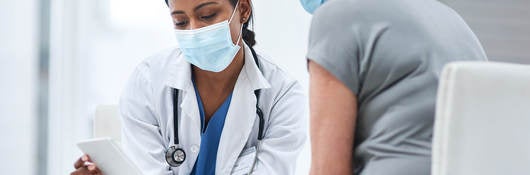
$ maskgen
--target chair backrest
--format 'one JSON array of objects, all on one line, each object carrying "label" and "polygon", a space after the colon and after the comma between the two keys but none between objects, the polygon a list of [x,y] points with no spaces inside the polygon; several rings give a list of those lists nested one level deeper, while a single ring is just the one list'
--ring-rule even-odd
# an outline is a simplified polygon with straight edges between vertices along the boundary
[{"label": "chair backrest", "polygon": [[94,137],[98,138],[101,137],[109,137],[118,142],[122,141],[121,140],[121,121],[119,117],[118,106],[116,105],[101,105],[96,107],[96,110],[94,122]]},{"label": "chair backrest", "polygon": [[458,62],[452,63],[445,67],[440,79],[438,94],[433,145],[432,175],[515,175],[530,174],[530,66],[501,63],[483,62]]}]

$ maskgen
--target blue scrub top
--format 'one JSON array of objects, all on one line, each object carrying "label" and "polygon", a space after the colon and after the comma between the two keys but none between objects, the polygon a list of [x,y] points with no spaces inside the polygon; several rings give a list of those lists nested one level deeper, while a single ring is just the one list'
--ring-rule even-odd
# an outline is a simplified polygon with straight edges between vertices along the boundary
[{"label": "blue scrub top", "polygon": [[232,96],[232,93],[227,97],[223,103],[217,110],[210,119],[205,129],[205,116],[204,107],[198,91],[195,85],[196,96],[200,112],[201,126],[201,140],[200,151],[197,160],[191,173],[191,175],[214,175],[215,173],[216,161],[218,148],[220,139],[224,125],[225,120],[230,104]]}]

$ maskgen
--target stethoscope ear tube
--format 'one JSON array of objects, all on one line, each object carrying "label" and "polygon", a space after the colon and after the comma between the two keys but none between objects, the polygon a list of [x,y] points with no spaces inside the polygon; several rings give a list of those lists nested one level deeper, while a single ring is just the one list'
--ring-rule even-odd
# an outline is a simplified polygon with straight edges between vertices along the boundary
[{"label": "stethoscope ear tube", "polygon": [[[264,125],[265,121],[263,116],[263,112],[259,106],[259,102],[260,98],[261,90],[260,91],[259,89],[254,91],[256,98],[256,112],[259,118],[259,124],[258,137],[258,141],[260,141],[263,139]],[[258,57],[255,51],[251,46],[250,49],[250,50],[254,58],[254,60],[259,70],[261,67],[259,63]]]},{"label": "stethoscope ear tube", "polygon": [[173,109],[174,115],[173,113],[174,135],[174,143],[175,145],[179,145],[178,121],[178,106],[179,90],[175,88],[173,90],[172,96],[173,94]]},{"label": "stethoscope ear tube", "polygon": [[173,101],[173,106],[174,112],[173,116],[174,132],[174,145],[169,148],[166,152],[165,157],[167,163],[172,167],[179,167],[186,159],[186,154],[184,150],[179,144],[178,129],[178,104],[179,90],[177,89],[173,89],[172,93]]},{"label": "stethoscope ear tube", "polygon": [[259,120],[258,138],[258,141],[261,141],[263,139],[264,121],[263,113],[261,109],[258,104],[260,96],[260,90],[256,90],[255,93],[257,101],[256,104],[256,112],[258,116]]}]

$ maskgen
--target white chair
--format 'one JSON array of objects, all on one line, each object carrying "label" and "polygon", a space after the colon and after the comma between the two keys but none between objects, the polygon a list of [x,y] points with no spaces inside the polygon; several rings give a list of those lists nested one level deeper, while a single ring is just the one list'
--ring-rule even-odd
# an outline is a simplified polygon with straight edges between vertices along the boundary
[{"label": "white chair", "polygon": [[94,121],[94,137],[96,138],[105,137],[109,137],[118,142],[118,144],[121,140],[121,120],[119,117],[118,106],[116,105],[101,105],[96,107],[96,111]]},{"label": "white chair", "polygon": [[438,96],[433,140],[432,175],[530,175],[530,66],[501,63],[483,62],[458,62],[447,65],[441,75]]}]

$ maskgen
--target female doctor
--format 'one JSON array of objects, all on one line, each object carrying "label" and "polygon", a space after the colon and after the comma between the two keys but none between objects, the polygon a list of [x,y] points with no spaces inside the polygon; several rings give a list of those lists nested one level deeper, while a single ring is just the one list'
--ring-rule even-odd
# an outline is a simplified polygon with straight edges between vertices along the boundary
[{"label": "female doctor", "polygon": [[[174,24],[178,47],[161,52],[147,59],[137,67],[125,88],[121,98],[120,109],[123,123],[122,142],[125,152],[145,175],[192,174],[294,174],[296,159],[306,138],[306,132],[307,101],[306,96],[300,84],[271,62],[255,52],[252,47],[255,43],[253,32],[247,28],[252,18],[251,0],[171,0],[167,1]],[[86,154],[75,163],[76,171],[71,174],[103,174],[97,167],[97,162],[92,163]]]}]

